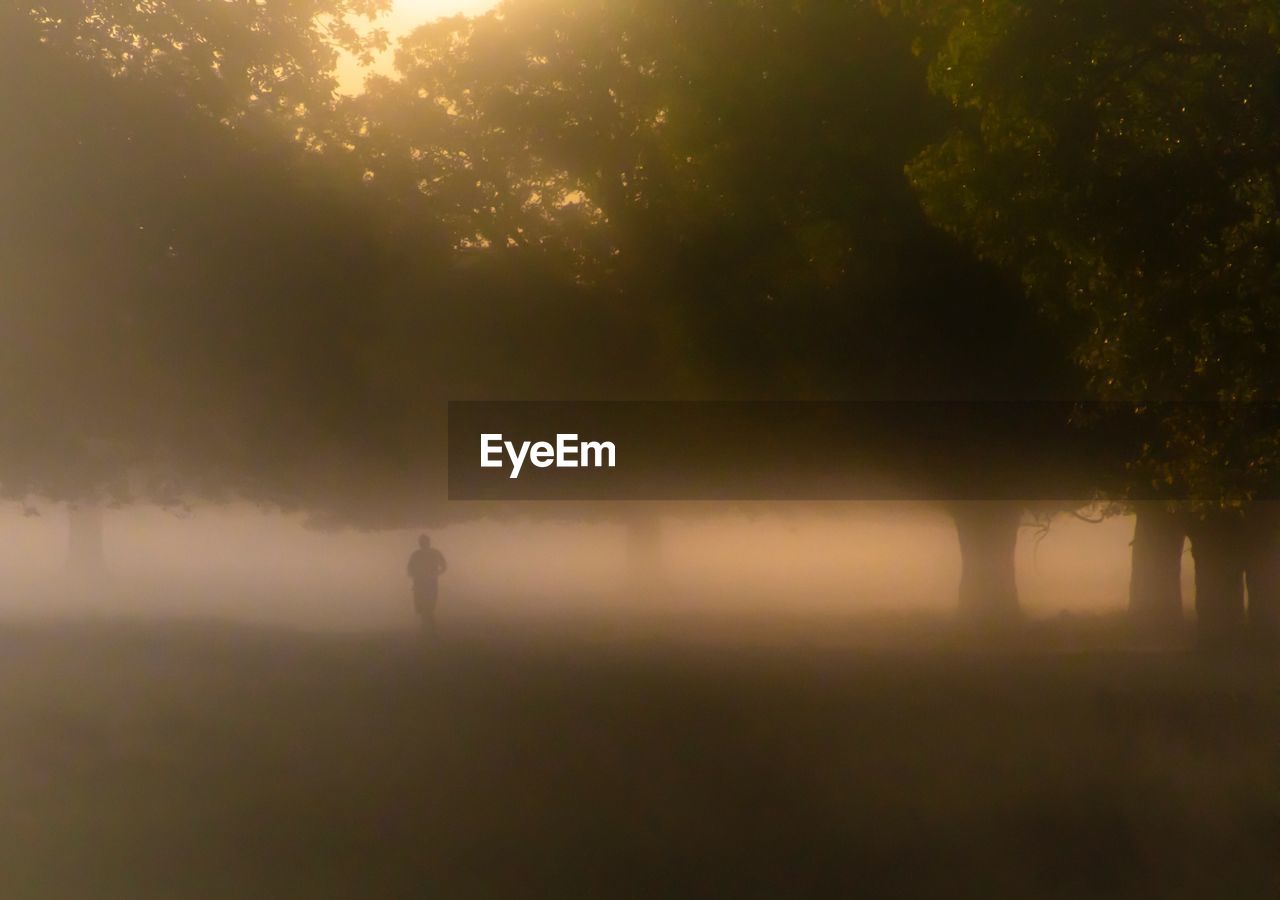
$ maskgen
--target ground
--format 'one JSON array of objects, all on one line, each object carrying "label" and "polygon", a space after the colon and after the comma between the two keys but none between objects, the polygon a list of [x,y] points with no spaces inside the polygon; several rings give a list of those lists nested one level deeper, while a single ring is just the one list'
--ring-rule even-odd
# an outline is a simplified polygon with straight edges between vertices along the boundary
[{"label": "ground", "polygon": [[475,629],[450,635],[430,660],[410,635],[335,636],[220,625],[135,623],[0,625],[0,896],[6,900],[196,898],[1119,897],[1280,897],[1280,680],[1274,663],[1090,647],[978,648],[929,635],[884,646],[788,633],[783,639],[717,643]]}]

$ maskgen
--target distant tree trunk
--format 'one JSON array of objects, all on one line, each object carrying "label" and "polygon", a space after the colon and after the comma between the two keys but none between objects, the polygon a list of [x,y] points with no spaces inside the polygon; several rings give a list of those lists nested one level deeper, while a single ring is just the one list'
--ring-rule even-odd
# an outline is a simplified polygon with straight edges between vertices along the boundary
[{"label": "distant tree trunk", "polygon": [[1245,516],[1246,538],[1244,566],[1247,586],[1249,628],[1258,643],[1269,648],[1280,648],[1280,503],[1272,501],[1259,501],[1250,508]]},{"label": "distant tree trunk", "polygon": [[628,516],[625,523],[627,548],[628,591],[638,599],[645,599],[653,596],[660,586],[661,562],[661,521],[658,516],[646,511],[637,511]]},{"label": "distant tree trunk", "polygon": [[68,569],[77,575],[94,576],[100,575],[105,569],[103,517],[101,507],[92,503],[82,503],[68,507]]},{"label": "distant tree trunk", "polygon": [[963,619],[984,626],[1010,624],[1021,619],[1015,576],[1015,550],[1022,513],[1021,504],[1002,501],[972,501],[952,503],[950,510],[956,527],[961,555],[961,573],[959,591],[959,610]]},{"label": "distant tree trunk", "polygon": [[1182,624],[1181,567],[1186,528],[1180,516],[1167,510],[1159,503],[1141,503],[1137,505],[1134,536],[1132,544],[1129,607],[1131,618],[1136,628],[1143,634],[1162,634],[1176,629]]},{"label": "distant tree trunk", "polygon": [[1228,648],[1238,645],[1243,638],[1244,614],[1244,530],[1241,518],[1233,512],[1215,512],[1196,519],[1189,528],[1195,571],[1196,602],[1198,641],[1206,649]]}]

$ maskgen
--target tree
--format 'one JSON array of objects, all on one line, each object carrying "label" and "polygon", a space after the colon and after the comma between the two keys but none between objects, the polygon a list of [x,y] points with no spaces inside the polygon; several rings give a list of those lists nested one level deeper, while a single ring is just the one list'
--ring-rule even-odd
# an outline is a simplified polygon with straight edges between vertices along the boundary
[{"label": "tree", "polygon": [[[657,335],[665,378],[648,384],[648,397],[1004,399],[1070,395],[1073,375],[1054,333],[1035,318],[1015,286],[926,222],[902,173],[903,165],[945,126],[949,111],[926,93],[921,63],[910,52],[912,31],[902,19],[882,17],[873,3],[772,5],[746,2],[626,4],[523,0],[486,17],[443,20],[417,30],[398,49],[399,80],[374,80],[366,94],[346,104],[355,150],[372,183],[451,224],[456,246],[549,258],[566,277],[612,298],[646,332]],[[991,521],[965,506],[955,516],[967,558],[966,610],[990,606],[994,618],[1016,608],[1010,553],[1020,520],[1015,511],[991,509]],[[1020,437],[1029,451],[1044,437],[1028,432]]]},{"label": "tree", "polygon": [[[662,3],[640,10],[627,3],[510,2],[499,15],[428,25],[400,48],[401,81],[375,81],[366,96],[331,104],[321,16],[358,7],[333,4],[276,16],[270,4],[201,19],[205,5],[172,1],[150,16],[113,6],[28,21],[24,49],[65,74],[70,98],[30,104],[31,140],[7,172],[35,169],[27,207],[52,217],[29,238],[24,291],[46,290],[64,305],[41,322],[83,331],[75,341],[51,341],[30,435],[51,428],[45,411],[77,372],[67,442],[92,438],[123,449],[119,470],[165,472],[163,483],[308,509],[333,522],[399,524],[475,514],[442,502],[443,399],[511,396],[511,373],[520,372],[520,397],[996,398],[1050,396],[1069,388],[1072,372],[1013,284],[924,220],[901,166],[947,123],[948,108],[929,99],[905,22],[881,17],[873,4]],[[959,512],[967,557],[966,605],[1008,612],[1017,518],[1001,510],[986,523]],[[60,273],[67,224],[95,223],[82,243],[112,249]],[[86,143],[58,153],[58,122],[84,120]],[[46,209],[33,185],[53,185],[67,171],[67,206]],[[1025,428],[1014,443],[1031,450],[1044,436]],[[130,365],[117,367],[106,347],[129,350]]]},{"label": "tree", "polygon": [[102,492],[166,498],[176,483],[203,492],[238,490],[285,497],[300,452],[319,457],[337,434],[349,435],[361,404],[360,340],[371,328],[368,311],[351,299],[376,278],[383,258],[378,229],[367,200],[319,157],[283,136],[271,143],[249,128],[228,126],[191,101],[187,83],[163,65],[127,73],[102,63],[89,40],[96,33],[114,41],[120,32],[104,13],[65,21],[8,11],[1,33],[5,42],[0,107],[13,124],[0,164],[6,203],[0,218],[7,288],[1,313],[6,329],[4,420],[0,482],[9,494],[35,490],[67,500]]},{"label": "tree", "polygon": [[38,34],[39,40],[66,54],[94,62],[113,77],[164,84],[190,107],[228,126],[250,130],[268,125],[301,140],[315,142],[321,135],[337,84],[334,73],[339,49],[349,52],[368,62],[388,45],[386,32],[376,27],[360,32],[351,19],[373,22],[391,6],[389,0],[298,0],[237,3],[209,3],[196,0],[163,0],[142,4],[121,0],[43,0],[5,13],[10,28]]},{"label": "tree", "polygon": [[[443,227],[426,215],[409,219],[361,180],[342,154],[325,154],[278,127],[283,107],[256,108],[253,98],[226,93],[219,108],[195,101],[190,81],[209,75],[177,40],[174,21],[202,26],[201,4],[178,4],[135,21],[129,10],[68,19],[9,12],[0,107],[16,125],[0,164],[8,204],[0,215],[8,301],[0,310],[7,328],[0,486],[10,496],[36,492],[66,501],[236,496],[311,513],[321,521],[376,525],[439,520],[444,516],[443,400],[491,392],[515,369],[534,392],[566,388],[570,376],[604,384],[597,374],[625,360],[626,326],[602,314],[592,296],[543,263],[509,254],[455,251]],[[264,38],[236,34],[237,27],[259,31],[259,19],[233,23],[197,44],[245,41],[272,60],[296,41],[326,41],[310,19],[289,14],[261,25],[291,33]],[[158,43],[176,59],[130,68],[138,53],[120,47]],[[327,73],[309,72],[279,90],[310,90],[323,104]],[[332,54],[317,44],[307,65],[324,63]]]},{"label": "tree", "polygon": [[[1250,599],[1252,621],[1268,632],[1279,600],[1263,572],[1273,567],[1268,519],[1249,502],[1274,490],[1279,459],[1274,408],[1280,386],[1270,355],[1280,333],[1280,308],[1275,301],[1280,258],[1276,210],[1280,116],[1280,16],[1274,7],[1240,0],[1178,0],[1120,5],[1098,2],[971,3],[939,1],[906,4],[933,30],[928,47],[932,88],[962,113],[954,128],[917,158],[909,172],[931,217],[1012,273],[1051,315],[1075,310],[1090,324],[1075,350],[1096,398],[1133,402],[1176,401],[1155,407],[1144,451],[1134,462],[1129,495],[1192,497],[1190,530],[1197,571],[1197,601],[1203,637],[1211,641],[1233,630],[1243,617],[1242,571],[1252,571]],[[1257,540],[1243,538],[1241,530],[1264,529]]]}]

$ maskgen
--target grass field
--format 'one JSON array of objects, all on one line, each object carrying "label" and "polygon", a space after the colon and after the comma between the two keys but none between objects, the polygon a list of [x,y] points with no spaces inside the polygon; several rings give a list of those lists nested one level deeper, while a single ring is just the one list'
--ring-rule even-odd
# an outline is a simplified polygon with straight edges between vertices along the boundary
[{"label": "grass field", "polygon": [[662,639],[604,640],[581,634],[458,632],[429,660],[409,636],[334,636],[212,625],[102,623],[0,626],[0,898],[194,898],[1137,897],[1280,897],[1280,680],[1274,663],[1202,659],[1189,653],[1138,653],[1106,648],[983,650],[932,637],[885,648],[831,638],[707,644]]}]

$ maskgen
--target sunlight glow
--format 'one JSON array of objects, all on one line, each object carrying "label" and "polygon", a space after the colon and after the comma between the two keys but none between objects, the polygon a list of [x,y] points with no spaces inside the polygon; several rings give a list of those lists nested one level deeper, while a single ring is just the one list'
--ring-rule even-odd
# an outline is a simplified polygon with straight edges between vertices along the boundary
[{"label": "sunlight glow", "polygon": [[442,17],[457,15],[479,15],[498,5],[498,0],[394,0],[391,11],[380,17],[375,24],[387,30],[392,40],[393,48],[383,55],[370,68],[364,68],[354,59],[344,54],[338,66],[339,90],[344,93],[353,94],[361,91],[365,77],[371,73],[390,74],[393,70],[394,42],[418,26]]}]

